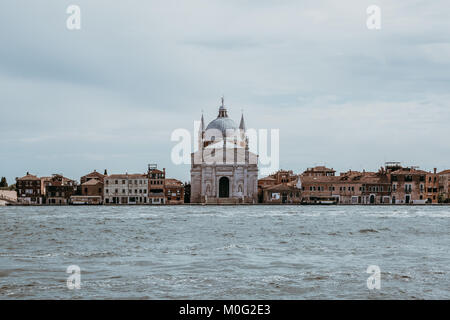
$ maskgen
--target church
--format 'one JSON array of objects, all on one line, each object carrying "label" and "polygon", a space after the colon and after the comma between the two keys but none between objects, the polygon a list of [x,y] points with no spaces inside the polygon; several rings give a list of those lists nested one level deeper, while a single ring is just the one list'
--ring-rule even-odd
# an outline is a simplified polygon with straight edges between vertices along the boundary
[{"label": "church", "polygon": [[218,112],[218,116],[205,127],[204,119],[202,114],[198,137],[198,151],[191,154],[191,203],[219,204],[238,204],[243,203],[252,204],[257,202],[258,164],[258,156],[249,150],[249,143],[243,114],[242,114],[239,128],[229,116],[222,96],[222,102]]}]

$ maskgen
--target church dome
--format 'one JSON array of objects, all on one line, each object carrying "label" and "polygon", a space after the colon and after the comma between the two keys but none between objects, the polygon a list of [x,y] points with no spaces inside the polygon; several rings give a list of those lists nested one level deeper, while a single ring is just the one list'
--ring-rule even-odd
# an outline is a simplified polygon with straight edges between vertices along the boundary
[{"label": "church dome", "polygon": [[226,130],[231,130],[229,129],[236,130],[238,128],[235,122],[231,119],[227,117],[219,117],[209,123],[206,129],[206,130],[213,129],[219,130],[222,132],[226,132]]}]

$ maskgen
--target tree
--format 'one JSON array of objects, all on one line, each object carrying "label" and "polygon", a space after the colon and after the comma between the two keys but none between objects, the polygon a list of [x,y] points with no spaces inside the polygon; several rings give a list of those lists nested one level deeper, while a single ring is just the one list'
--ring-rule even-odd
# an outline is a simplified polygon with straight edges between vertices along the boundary
[{"label": "tree", "polygon": [[0,187],[8,187],[8,185],[7,181],[5,177],[2,177],[0,181]]},{"label": "tree", "polygon": [[191,184],[189,182],[185,182],[184,187],[184,203],[190,203],[191,189]]}]

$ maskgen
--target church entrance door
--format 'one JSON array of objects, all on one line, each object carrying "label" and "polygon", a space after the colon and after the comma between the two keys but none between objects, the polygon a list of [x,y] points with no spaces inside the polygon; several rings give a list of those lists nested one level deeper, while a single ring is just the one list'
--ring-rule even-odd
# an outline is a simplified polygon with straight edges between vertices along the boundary
[{"label": "church entrance door", "polygon": [[219,197],[222,198],[228,198],[229,196],[229,180],[227,177],[223,177],[219,179]]}]

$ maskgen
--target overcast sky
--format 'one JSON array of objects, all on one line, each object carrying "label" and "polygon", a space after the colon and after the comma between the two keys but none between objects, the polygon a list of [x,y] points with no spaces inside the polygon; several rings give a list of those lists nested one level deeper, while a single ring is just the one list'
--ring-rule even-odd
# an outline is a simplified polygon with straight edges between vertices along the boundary
[{"label": "overcast sky", "polygon": [[[253,128],[280,129],[280,166],[301,173],[307,166],[326,165],[339,171],[354,170],[377,170],[386,161],[395,160],[427,170],[450,168],[450,99],[450,2],[446,0],[423,1],[415,0],[345,0],[278,1],[258,0],[113,1],[87,0],[1,0],[0,6],[0,176],[6,176],[9,183],[28,172],[41,176],[60,173],[75,179],[95,169],[111,173],[144,172],[148,163],[156,163],[168,171],[168,176],[189,181],[189,165],[175,166],[169,157],[175,143],[170,141],[172,130],[179,128],[193,129],[193,120],[199,120],[203,108],[206,123],[216,118],[221,95],[224,94],[230,116],[238,123],[243,108],[247,126]],[[66,9],[72,3],[81,7],[81,30],[69,31],[66,27]],[[381,30],[368,30],[366,8],[374,3],[381,8]]]}]

